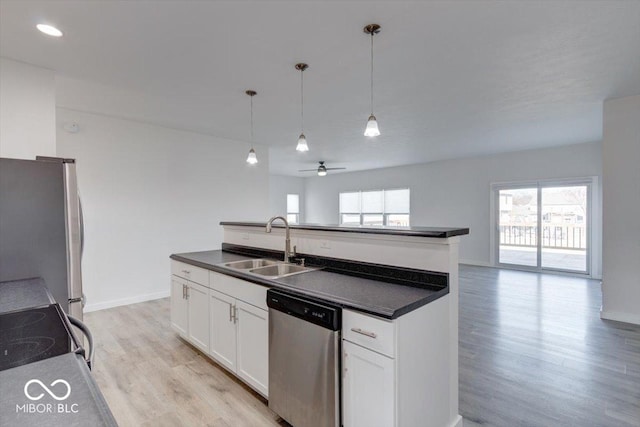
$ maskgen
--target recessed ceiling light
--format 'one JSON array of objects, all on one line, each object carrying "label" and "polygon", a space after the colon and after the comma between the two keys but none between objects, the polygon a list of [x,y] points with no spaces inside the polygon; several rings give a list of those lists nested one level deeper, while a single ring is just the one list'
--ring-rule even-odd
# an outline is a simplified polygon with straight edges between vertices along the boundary
[{"label": "recessed ceiling light", "polygon": [[57,37],[62,37],[63,35],[62,31],[52,26],[44,24],[39,24],[36,26],[39,31],[50,36]]}]

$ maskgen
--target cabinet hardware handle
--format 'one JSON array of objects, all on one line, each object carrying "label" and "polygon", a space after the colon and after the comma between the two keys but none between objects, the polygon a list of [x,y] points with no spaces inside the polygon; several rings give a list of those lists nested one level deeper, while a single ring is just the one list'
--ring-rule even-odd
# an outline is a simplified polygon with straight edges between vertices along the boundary
[{"label": "cabinet hardware handle", "polygon": [[186,299],[188,300],[190,295],[189,294],[189,288],[190,287],[186,286]]},{"label": "cabinet hardware handle", "polygon": [[233,318],[232,310],[232,306],[233,305],[229,304],[229,321],[231,322]]},{"label": "cabinet hardware handle", "polygon": [[238,307],[234,305],[233,309],[234,313],[234,324],[237,323],[238,319],[237,308]]},{"label": "cabinet hardware handle", "polygon": [[352,331],[356,333],[364,335],[369,337],[375,339],[377,338],[377,334],[373,332],[363,330],[359,328],[351,328],[351,332]]},{"label": "cabinet hardware handle", "polygon": [[186,299],[186,288],[184,284],[182,286],[183,292],[183,296],[182,294],[183,299]]},{"label": "cabinet hardware handle", "polygon": [[346,377],[347,373],[348,373],[347,360],[348,353],[345,352],[344,355],[343,366],[344,364],[344,370],[343,377]]}]

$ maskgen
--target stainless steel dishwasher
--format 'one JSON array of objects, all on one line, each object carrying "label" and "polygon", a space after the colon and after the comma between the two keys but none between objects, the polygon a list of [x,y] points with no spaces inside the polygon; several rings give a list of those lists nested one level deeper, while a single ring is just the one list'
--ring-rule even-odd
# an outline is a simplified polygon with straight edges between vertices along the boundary
[{"label": "stainless steel dishwasher", "polygon": [[317,302],[276,290],[269,289],[267,293],[267,304],[269,308],[269,407],[284,419],[295,427],[340,427],[340,342],[341,312],[340,308]]}]

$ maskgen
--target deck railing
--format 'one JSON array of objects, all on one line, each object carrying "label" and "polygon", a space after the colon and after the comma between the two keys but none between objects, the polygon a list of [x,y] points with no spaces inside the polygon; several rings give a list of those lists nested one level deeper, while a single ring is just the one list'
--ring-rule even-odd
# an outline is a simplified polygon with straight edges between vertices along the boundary
[{"label": "deck railing", "polygon": [[[582,250],[586,249],[587,240],[586,225],[569,224],[564,225],[543,225],[542,230],[542,247],[549,248],[577,249]],[[512,246],[537,247],[538,226],[534,225],[499,225],[500,237],[500,244]]]}]

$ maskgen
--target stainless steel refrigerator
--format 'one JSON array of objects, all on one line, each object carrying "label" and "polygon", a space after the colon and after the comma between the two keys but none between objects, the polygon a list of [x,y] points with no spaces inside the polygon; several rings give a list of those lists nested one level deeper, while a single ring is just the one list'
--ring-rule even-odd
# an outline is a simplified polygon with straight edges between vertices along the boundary
[{"label": "stainless steel refrigerator", "polygon": [[43,278],[52,294],[64,311],[81,320],[85,298],[82,292],[81,261],[84,237],[81,207],[78,194],[75,161],[70,159],[38,157],[34,160],[0,158],[0,281],[39,277]]}]

